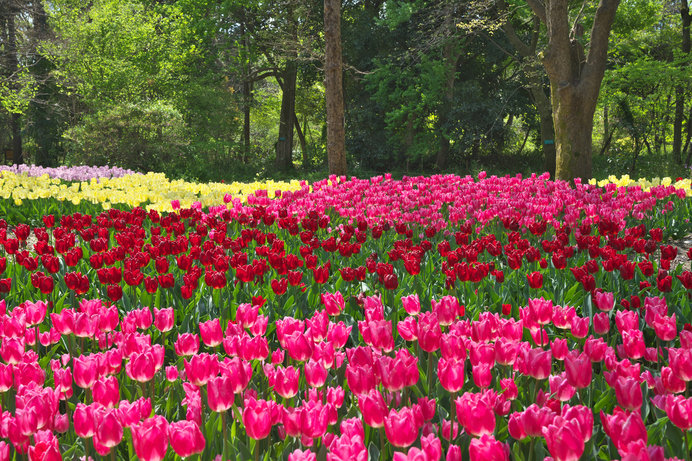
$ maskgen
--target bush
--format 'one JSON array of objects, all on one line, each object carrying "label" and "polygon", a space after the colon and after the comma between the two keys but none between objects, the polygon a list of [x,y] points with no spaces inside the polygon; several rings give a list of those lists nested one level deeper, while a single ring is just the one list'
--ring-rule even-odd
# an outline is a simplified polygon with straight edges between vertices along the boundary
[{"label": "bush", "polygon": [[158,171],[169,173],[184,168],[187,163],[187,153],[188,133],[182,115],[170,104],[160,101],[135,104],[125,103],[107,107],[93,114],[84,117],[80,124],[68,130],[63,136],[66,141],[68,163],[102,166],[117,166],[142,171]]}]

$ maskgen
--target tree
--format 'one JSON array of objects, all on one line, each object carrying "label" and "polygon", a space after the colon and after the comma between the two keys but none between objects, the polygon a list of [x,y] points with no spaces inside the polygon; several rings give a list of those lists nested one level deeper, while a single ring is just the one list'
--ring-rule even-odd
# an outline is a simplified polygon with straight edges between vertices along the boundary
[{"label": "tree", "polygon": [[325,93],[327,120],[327,155],[330,174],[345,175],[347,170],[345,149],[344,111],[342,76],[341,30],[340,25],[341,18],[340,9],[341,0],[324,0],[325,57]]},{"label": "tree", "polygon": [[551,100],[555,132],[556,160],[556,179],[568,180],[575,178],[589,179],[592,175],[592,143],[593,119],[601,84],[606,68],[609,36],[620,0],[601,0],[596,10],[590,35],[587,55],[582,44],[584,29],[580,21],[581,11],[571,28],[569,24],[568,0],[546,0],[544,5],[540,0],[527,0],[528,5],[547,27],[548,44],[543,51],[543,64],[550,80]]},{"label": "tree", "polygon": [[[682,128],[685,110],[684,106],[686,89],[682,84],[677,84],[675,91],[675,110],[674,129],[673,152],[673,159],[678,163],[682,163]],[[680,0],[680,13],[682,24],[682,38],[681,49],[683,56],[683,65],[686,65],[691,49],[690,28],[692,21],[687,0]]]}]

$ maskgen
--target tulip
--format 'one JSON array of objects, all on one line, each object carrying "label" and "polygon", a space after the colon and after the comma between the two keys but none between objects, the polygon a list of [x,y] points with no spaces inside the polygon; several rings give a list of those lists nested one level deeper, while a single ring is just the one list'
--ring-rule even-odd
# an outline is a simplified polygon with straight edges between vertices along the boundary
[{"label": "tulip", "polygon": [[92,390],[94,402],[98,403],[108,408],[112,408],[120,401],[119,384],[118,379],[114,376],[109,376],[95,381]]},{"label": "tulip", "polygon": [[678,395],[666,395],[665,410],[671,422],[683,431],[689,431],[692,427],[692,398],[686,399],[685,397]]},{"label": "tulip", "polygon": [[607,292],[595,292],[594,297],[594,303],[598,309],[602,311],[607,312],[613,309],[614,305],[614,294]]},{"label": "tulip", "polygon": [[509,459],[509,446],[496,440],[492,435],[482,435],[481,437],[472,439],[470,443],[469,450],[470,461],[504,461]]},{"label": "tulip", "polygon": [[316,454],[310,451],[309,449],[304,451],[299,449],[297,449],[288,455],[288,461],[316,461]]},{"label": "tulip", "polygon": [[144,461],[162,461],[165,457],[168,446],[168,423],[163,416],[156,415],[151,418],[144,419],[141,423],[131,426],[132,440],[135,452],[138,458]]},{"label": "tulip", "polygon": [[279,366],[276,371],[274,386],[274,391],[283,398],[291,398],[297,394],[299,389],[299,384],[300,370],[291,366],[284,368]]},{"label": "tulip", "polygon": [[455,400],[457,416],[459,422],[470,435],[477,436],[494,433],[495,428],[495,416],[491,405],[483,398],[481,394],[475,394],[467,392]]},{"label": "tulip", "polygon": [[384,422],[385,433],[387,438],[391,444],[397,447],[409,447],[418,437],[419,428],[415,425],[415,419],[412,408],[404,407],[399,411],[391,409]]},{"label": "tulip", "polygon": [[336,316],[340,314],[343,310],[345,306],[345,302],[342,293],[338,291],[334,293],[325,293],[321,294],[321,302],[324,304],[326,312],[331,316]]},{"label": "tulip", "polygon": [[73,359],[73,376],[76,385],[82,388],[92,388],[97,378],[97,362],[93,356],[78,356]]},{"label": "tulip", "polygon": [[177,355],[182,356],[190,356],[194,355],[198,352],[199,348],[199,338],[197,335],[189,333],[183,333],[185,334],[180,334],[174,346],[175,351]]},{"label": "tulip", "polygon": [[217,318],[199,324],[200,331],[200,335],[204,344],[209,347],[215,347],[221,344],[223,339],[223,335],[220,320]]},{"label": "tulip", "polygon": [[601,409],[600,416],[604,431],[610,438],[620,454],[624,457],[623,453],[631,443],[640,440],[647,441],[647,431],[641,416],[640,412],[628,412],[624,411],[620,408],[616,407],[612,415],[605,414]]},{"label": "tulip", "polygon": [[203,386],[212,378],[218,375],[220,368],[217,354],[211,354],[203,353],[194,355],[191,357],[190,361],[184,360],[185,373],[189,381],[196,386]]},{"label": "tulip", "polygon": [[418,315],[421,309],[420,302],[418,294],[412,294],[414,295],[402,296],[401,301],[405,310],[409,315],[414,316]]},{"label": "tulip", "polygon": [[418,340],[422,350],[428,352],[432,352],[440,348],[440,342],[442,334],[440,326],[436,314],[429,312],[425,312],[419,316],[418,327]]},{"label": "tulip", "polygon": [[322,403],[311,400],[304,405],[300,416],[301,426],[301,434],[312,439],[321,437],[325,434],[329,420],[329,411],[330,405],[323,405]]},{"label": "tulip", "polygon": [[213,412],[224,412],[231,408],[234,402],[235,395],[234,392],[233,381],[230,377],[222,375],[223,376],[212,377],[207,383],[207,391],[208,405]]},{"label": "tulip", "polygon": [[304,368],[306,379],[307,384],[312,387],[317,388],[324,386],[327,377],[328,371],[322,364],[321,362],[310,359],[307,363],[306,361]]},{"label": "tulip", "polygon": [[384,426],[384,421],[388,414],[388,410],[381,393],[377,390],[373,389],[367,393],[358,396],[358,405],[364,421],[368,426],[377,428]]},{"label": "tulip", "polygon": [[565,357],[564,361],[567,381],[572,386],[577,389],[585,388],[590,385],[592,378],[592,368],[590,358],[584,353],[578,353],[577,351],[573,351]]},{"label": "tulip", "polygon": [[584,441],[576,423],[572,421],[557,417],[553,423],[543,428],[542,433],[546,440],[549,451],[555,461],[578,461],[584,451]]},{"label": "tulip", "polygon": [[94,434],[95,442],[108,448],[111,448],[119,444],[123,436],[123,426],[119,417],[117,409],[109,409],[104,412],[104,414],[96,417],[96,433]]},{"label": "tulip", "polygon": [[266,438],[270,433],[272,425],[272,408],[271,403],[265,400],[257,400],[251,398],[246,400],[242,416],[243,423],[245,427],[248,436],[256,440],[260,440]]},{"label": "tulip", "polygon": [[643,396],[639,380],[631,377],[623,376],[619,376],[615,381],[614,386],[617,402],[625,409],[631,411],[635,411],[640,409],[643,403]]},{"label": "tulip", "polygon": [[185,458],[198,453],[203,453],[205,446],[205,439],[199,427],[195,422],[189,421],[179,421],[168,424],[168,433],[171,446],[178,456]]},{"label": "tulip", "polygon": [[517,368],[521,373],[532,377],[539,380],[545,379],[550,375],[551,367],[551,351],[547,350],[545,351],[539,348],[529,348],[519,353],[517,361]]}]

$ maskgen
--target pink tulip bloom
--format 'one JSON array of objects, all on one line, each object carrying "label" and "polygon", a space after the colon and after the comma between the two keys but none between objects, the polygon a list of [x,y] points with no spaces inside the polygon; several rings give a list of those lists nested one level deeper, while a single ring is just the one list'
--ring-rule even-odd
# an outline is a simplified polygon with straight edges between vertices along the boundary
[{"label": "pink tulip bloom", "polygon": [[242,416],[243,423],[245,427],[248,436],[256,440],[260,440],[266,438],[270,433],[272,425],[272,407],[271,403],[265,400],[257,400],[251,398],[246,400]]},{"label": "pink tulip bloom", "polygon": [[309,450],[309,449],[304,451],[299,449],[297,449],[288,455],[288,461],[316,461],[316,454]]},{"label": "pink tulip bloom", "polygon": [[373,389],[367,393],[358,396],[358,405],[364,421],[368,426],[378,428],[384,426],[385,417],[388,416],[388,410],[381,393],[377,390]]},{"label": "pink tulip bloom", "polygon": [[174,312],[173,308],[169,308],[161,309],[154,308],[154,324],[157,329],[161,332],[166,332],[171,330],[175,326]]},{"label": "pink tulip bloom", "polygon": [[607,312],[613,309],[614,305],[614,297],[613,293],[607,292],[595,292],[594,299],[594,303],[598,309],[602,311]]},{"label": "pink tulip bloom", "polygon": [[338,290],[334,293],[325,293],[321,294],[321,302],[324,304],[327,314],[331,316],[336,316],[340,314],[343,310],[345,306],[345,302],[342,294]]},{"label": "pink tulip bloom", "polygon": [[491,435],[482,435],[481,437],[472,439],[470,443],[469,450],[470,461],[504,461],[509,459],[509,446],[505,443],[499,442]]},{"label": "pink tulip bloom", "polygon": [[100,379],[95,382],[92,389],[92,393],[94,402],[98,403],[108,408],[112,408],[120,401],[119,382],[117,378],[111,375]]},{"label": "pink tulip bloom", "polygon": [[543,428],[542,431],[547,443],[549,451],[555,461],[578,461],[584,451],[584,441],[582,436],[576,423],[572,421],[562,419],[561,417],[556,417],[553,423]]},{"label": "pink tulip bloom", "polygon": [[168,447],[168,423],[163,416],[156,415],[151,418],[144,419],[141,423],[133,425],[131,428],[133,445],[138,458],[144,461],[162,461],[165,457]]},{"label": "pink tulip bloom", "polygon": [[585,353],[580,353],[577,351],[572,351],[565,357],[564,362],[567,380],[570,385],[577,389],[585,388],[589,386],[592,380],[592,368],[591,361]]},{"label": "pink tulip bloom", "polygon": [[600,416],[604,431],[610,438],[622,457],[630,444],[639,440],[646,442],[648,437],[645,425],[639,412],[628,412],[624,411],[620,408],[616,407],[612,415],[608,415],[601,411]]},{"label": "pink tulip bloom", "polygon": [[291,398],[298,393],[299,387],[300,369],[291,366],[287,367],[278,367],[276,371],[274,385],[274,391],[283,398]]},{"label": "pink tulip bloom", "polygon": [[485,434],[492,434],[495,429],[495,416],[492,406],[481,394],[475,394],[468,392],[455,400],[458,421],[468,433],[474,436],[479,436]]},{"label": "pink tulip bloom", "polygon": [[199,427],[195,422],[189,421],[179,421],[168,424],[168,433],[171,446],[177,455],[184,458],[194,454],[203,453],[205,446],[205,439]]},{"label": "pink tulip bloom", "polygon": [[401,301],[405,311],[411,316],[415,316],[420,313],[421,307],[419,298],[417,294],[410,295],[401,297]]},{"label": "pink tulip bloom", "polygon": [[191,356],[196,354],[199,350],[199,338],[197,335],[189,333],[184,333],[179,335],[177,340],[174,345],[174,350],[178,356]]},{"label": "pink tulip bloom", "polygon": [[212,377],[207,383],[207,393],[208,405],[213,412],[224,412],[231,408],[234,402],[235,396],[233,382],[230,377],[222,375],[223,376]]},{"label": "pink tulip bloom", "polygon": [[94,416],[96,419],[96,432],[94,435],[94,442],[109,448],[111,448],[119,444],[123,436],[123,426],[119,416],[119,412],[114,409],[107,409]]},{"label": "pink tulip bloom", "polygon": [[199,323],[200,333],[202,341],[206,346],[211,347],[215,347],[221,344],[223,340],[223,335],[220,320],[217,318],[208,321]]},{"label": "pink tulip bloom", "polygon": [[390,410],[384,422],[385,433],[387,438],[391,444],[397,447],[407,447],[414,443],[418,436],[419,429],[415,423],[415,419],[412,408],[405,407],[398,411],[394,409]]}]

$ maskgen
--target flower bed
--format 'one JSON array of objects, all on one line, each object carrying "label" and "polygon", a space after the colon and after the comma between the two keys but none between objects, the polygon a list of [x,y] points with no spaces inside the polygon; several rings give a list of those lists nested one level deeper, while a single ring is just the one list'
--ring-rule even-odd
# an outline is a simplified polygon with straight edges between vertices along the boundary
[{"label": "flower bed", "polygon": [[685,192],[664,184],[650,189],[568,185],[543,178],[464,178],[440,176],[429,178],[332,179],[288,192],[249,194],[246,204],[234,200],[205,212],[200,206],[167,212],[139,209],[43,216],[39,226],[0,224],[0,312],[0,391],[2,399],[0,459],[27,452],[30,459],[71,459],[83,456],[154,460],[193,456],[203,459],[448,459],[631,459],[685,458],[690,448],[692,352],[690,253],[684,266],[670,267],[678,251],[663,240],[691,211]]}]

